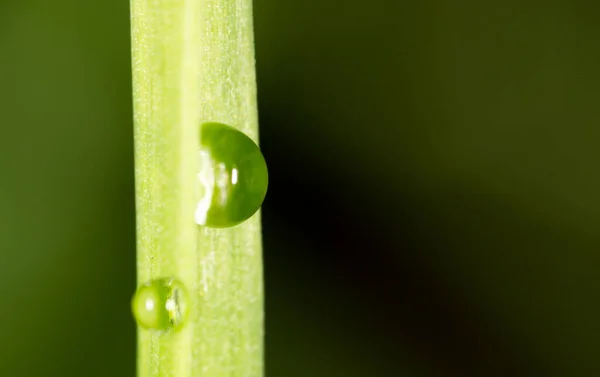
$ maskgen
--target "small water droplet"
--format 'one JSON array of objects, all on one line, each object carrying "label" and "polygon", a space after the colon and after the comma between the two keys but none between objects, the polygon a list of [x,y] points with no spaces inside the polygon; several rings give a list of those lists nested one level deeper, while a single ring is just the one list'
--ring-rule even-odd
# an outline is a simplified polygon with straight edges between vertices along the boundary
[{"label": "small water droplet", "polygon": [[267,192],[268,180],[268,173],[266,163],[260,150],[253,140],[239,130],[224,124],[211,122],[202,124],[200,128],[200,137],[201,143],[198,154],[199,162],[198,185],[197,194],[199,199],[195,211],[195,222],[199,225],[215,228],[222,228],[235,226],[247,220],[260,208]]},{"label": "small water droplet", "polygon": [[132,308],[135,319],[140,326],[147,329],[162,330],[178,329],[183,325],[187,312],[187,307],[188,295],[182,283],[172,278],[163,278],[153,280],[142,285],[137,290],[132,301]]}]

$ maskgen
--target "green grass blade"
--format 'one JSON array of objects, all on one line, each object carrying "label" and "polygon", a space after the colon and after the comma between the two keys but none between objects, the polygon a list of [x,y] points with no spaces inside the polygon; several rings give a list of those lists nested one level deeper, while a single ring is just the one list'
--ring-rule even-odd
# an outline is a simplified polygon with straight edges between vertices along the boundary
[{"label": "green grass blade", "polygon": [[174,277],[184,284],[190,296],[190,311],[184,327],[177,332],[159,333],[141,329],[138,333],[138,377],[257,377],[263,374],[263,311],[262,252],[259,213],[237,227],[225,229],[210,229],[197,226],[194,221],[197,189],[199,129],[201,123],[212,121],[233,125],[257,141],[258,136],[251,0],[131,0],[135,142],[137,229],[137,270],[139,283],[162,277]]}]

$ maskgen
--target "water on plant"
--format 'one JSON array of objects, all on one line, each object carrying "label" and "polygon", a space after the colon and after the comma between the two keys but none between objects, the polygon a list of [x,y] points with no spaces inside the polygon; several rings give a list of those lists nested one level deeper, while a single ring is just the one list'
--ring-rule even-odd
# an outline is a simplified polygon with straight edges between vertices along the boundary
[{"label": "water on plant", "polygon": [[195,222],[199,225],[216,228],[223,228],[237,225],[247,220],[260,208],[267,192],[268,180],[268,173],[265,160],[258,146],[250,137],[233,127],[224,124],[211,122],[202,124],[200,128],[200,146],[198,151],[199,169],[197,176],[197,203],[195,211]]},{"label": "water on plant", "polygon": [[134,316],[139,326],[147,329],[158,330],[168,330],[180,328],[184,323],[187,312],[187,303],[188,297],[186,289],[181,282],[171,278],[163,278],[152,280],[142,285],[137,289],[132,302],[132,307]]}]

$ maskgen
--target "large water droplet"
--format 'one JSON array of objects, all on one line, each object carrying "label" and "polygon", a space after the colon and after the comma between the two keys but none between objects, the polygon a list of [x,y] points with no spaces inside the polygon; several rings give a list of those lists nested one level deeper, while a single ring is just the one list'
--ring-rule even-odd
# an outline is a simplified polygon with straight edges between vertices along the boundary
[{"label": "large water droplet", "polygon": [[187,307],[188,295],[182,283],[172,278],[162,278],[150,281],[140,286],[137,290],[132,301],[132,307],[134,316],[138,324],[144,328],[156,330],[166,330],[179,328],[183,325],[187,312]]},{"label": "large water droplet", "polygon": [[235,226],[245,221],[253,215],[261,206],[266,194],[268,185],[268,173],[266,163],[260,149],[248,136],[236,129],[224,124],[211,122],[202,124],[200,128],[200,136],[201,144],[199,150],[200,169],[198,175],[198,200],[195,212],[195,220],[197,224],[215,228],[221,228]]}]

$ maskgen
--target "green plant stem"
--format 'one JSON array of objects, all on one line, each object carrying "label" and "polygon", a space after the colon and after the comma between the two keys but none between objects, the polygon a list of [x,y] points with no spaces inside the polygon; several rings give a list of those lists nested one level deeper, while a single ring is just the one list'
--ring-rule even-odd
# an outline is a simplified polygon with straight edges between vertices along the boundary
[{"label": "green plant stem", "polygon": [[197,189],[199,130],[200,123],[212,121],[225,123],[237,127],[256,141],[258,136],[251,0],[131,0],[135,142],[137,229],[137,270],[139,283],[162,277],[173,277],[185,284],[190,296],[190,312],[183,327],[180,331],[161,333],[138,329],[138,377],[257,377],[263,374],[263,302],[261,239],[259,214],[237,227],[225,229],[211,229],[200,227],[194,223],[194,211],[198,197]]}]

